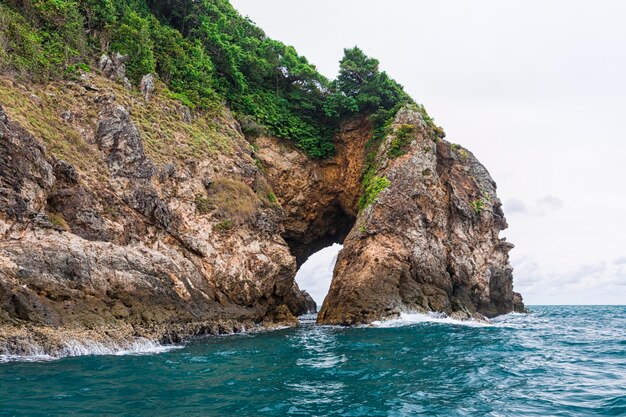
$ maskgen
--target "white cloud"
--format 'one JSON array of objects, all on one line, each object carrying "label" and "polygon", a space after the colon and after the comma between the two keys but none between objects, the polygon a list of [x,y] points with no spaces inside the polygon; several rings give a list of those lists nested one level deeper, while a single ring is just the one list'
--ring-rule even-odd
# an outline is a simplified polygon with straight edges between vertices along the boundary
[{"label": "white cloud", "polygon": [[537,201],[537,205],[539,209],[543,211],[553,211],[561,209],[563,207],[563,203],[561,199],[552,195],[546,195]]},{"label": "white cloud", "polygon": [[522,201],[518,199],[510,199],[503,203],[504,209],[508,214],[519,213],[526,213],[528,212],[528,208],[527,208],[525,203]]},{"label": "white cloud", "polygon": [[613,263],[619,265],[626,264],[626,256],[620,256],[622,257],[616,258],[613,262]]},{"label": "white cloud", "polygon": [[507,215],[512,215],[521,214],[535,216],[544,216],[549,215],[563,208],[564,204],[561,199],[553,195],[547,195],[537,199],[533,204],[528,205],[522,200],[514,198],[508,200],[503,204],[504,210]]}]

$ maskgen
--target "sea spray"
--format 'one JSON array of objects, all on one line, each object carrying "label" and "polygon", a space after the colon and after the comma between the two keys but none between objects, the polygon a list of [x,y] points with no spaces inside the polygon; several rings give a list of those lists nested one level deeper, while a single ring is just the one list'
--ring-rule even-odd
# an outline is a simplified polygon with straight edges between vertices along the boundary
[{"label": "sea spray", "polygon": [[452,318],[444,314],[436,313],[418,313],[404,312],[406,313],[401,313],[399,317],[390,319],[372,322],[370,326],[373,327],[386,328],[408,326],[423,323],[433,323],[457,325],[471,327],[487,327],[492,325],[492,322],[488,320],[478,320],[474,319],[462,320]]},{"label": "sea spray", "polygon": [[182,345],[165,345],[161,344],[156,341],[143,338],[136,338],[128,341],[99,341],[84,339],[70,339],[63,341],[61,345],[55,349],[46,348],[36,344],[31,344],[21,349],[24,354],[0,354],[0,363],[14,361],[36,362],[37,361],[48,361],[68,357],[95,355],[127,355],[154,354],[166,352],[175,349],[179,349],[183,347]]}]

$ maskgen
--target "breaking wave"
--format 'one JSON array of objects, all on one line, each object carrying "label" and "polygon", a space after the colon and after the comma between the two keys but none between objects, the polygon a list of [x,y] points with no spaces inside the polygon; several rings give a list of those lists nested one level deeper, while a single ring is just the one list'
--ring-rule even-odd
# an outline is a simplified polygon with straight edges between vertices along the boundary
[{"label": "breaking wave", "polygon": [[452,318],[444,314],[432,312],[430,313],[401,313],[399,317],[390,319],[372,322],[370,326],[381,328],[390,328],[408,326],[424,323],[433,323],[471,327],[488,327],[504,325],[524,319],[529,315],[521,313],[511,313],[490,319],[481,320],[473,319],[464,320]]},{"label": "breaking wave", "polygon": [[50,361],[68,357],[95,355],[145,355],[162,353],[177,349],[184,348],[180,345],[163,345],[155,341],[143,338],[139,338],[126,343],[122,342],[109,342],[105,343],[96,341],[74,340],[68,340],[64,342],[62,347],[55,349],[52,354],[47,354],[43,347],[35,345],[29,346],[26,353],[22,355],[8,354],[0,354],[0,363],[17,361],[30,362]]}]

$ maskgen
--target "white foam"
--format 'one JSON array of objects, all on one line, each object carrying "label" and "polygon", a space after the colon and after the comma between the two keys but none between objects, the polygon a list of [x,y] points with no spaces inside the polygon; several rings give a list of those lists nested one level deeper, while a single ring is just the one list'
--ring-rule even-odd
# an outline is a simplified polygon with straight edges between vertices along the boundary
[{"label": "white foam", "polygon": [[54,360],[59,358],[48,355],[0,355],[0,364],[8,362],[17,362],[15,361],[24,362],[41,362]]},{"label": "white foam", "polygon": [[389,328],[406,326],[424,323],[435,323],[456,325],[471,327],[488,327],[493,325],[490,321],[481,321],[473,319],[465,320],[454,319],[440,313],[401,313],[399,317],[391,319],[372,322],[370,326],[384,328]]},{"label": "white foam", "polygon": [[67,357],[94,355],[145,355],[162,353],[177,349],[183,348],[183,346],[177,345],[162,345],[155,341],[143,338],[139,338],[127,343],[110,342],[105,344],[101,342],[80,340],[68,340],[63,343],[63,347],[52,355],[43,353],[43,348],[39,346],[31,346],[29,355],[0,355],[0,363],[16,361],[30,362],[49,361]]}]

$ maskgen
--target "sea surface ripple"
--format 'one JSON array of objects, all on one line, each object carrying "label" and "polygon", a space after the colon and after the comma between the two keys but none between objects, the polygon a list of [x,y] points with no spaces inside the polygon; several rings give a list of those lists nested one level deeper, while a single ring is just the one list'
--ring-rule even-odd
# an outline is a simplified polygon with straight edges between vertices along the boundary
[{"label": "sea surface ripple", "polygon": [[464,323],[442,318],[419,315],[406,315],[397,320],[359,328],[316,326],[311,319],[298,328],[266,333],[210,338],[188,344],[184,348],[146,355],[86,356],[39,362],[11,361],[0,364],[0,416],[57,416],[75,415],[156,416],[416,416],[626,416],[626,306],[537,306],[527,315],[514,314],[497,318],[491,323]]}]

